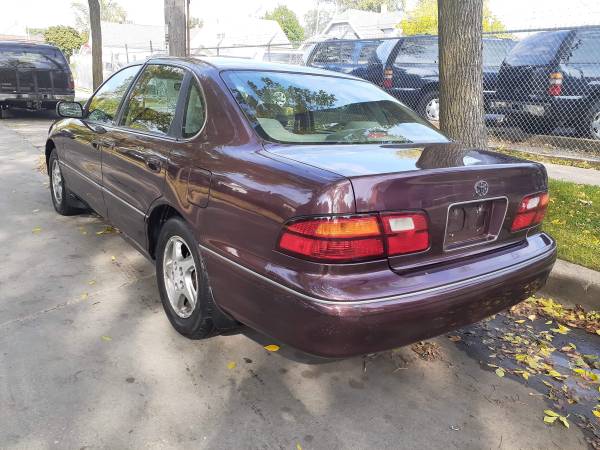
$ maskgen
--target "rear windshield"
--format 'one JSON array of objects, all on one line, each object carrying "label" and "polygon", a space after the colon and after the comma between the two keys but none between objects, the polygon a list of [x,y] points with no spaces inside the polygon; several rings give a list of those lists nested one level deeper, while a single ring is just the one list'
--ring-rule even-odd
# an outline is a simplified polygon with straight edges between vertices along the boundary
[{"label": "rear windshield", "polygon": [[416,114],[389,95],[372,84],[363,81],[320,75],[265,71],[234,71],[223,73],[226,82],[240,106],[258,133],[268,141],[302,144],[324,144],[401,143],[448,142],[446,138]]},{"label": "rear windshield", "polygon": [[57,49],[42,47],[37,48],[33,47],[0,46],[0,67],[4,68],[21,69],[30,69],[59,70],[68,71],[68,65],[63,54]]},{"label": "rear windshield", "polygon": [[550,63],[554,59],[561,44],[570,31],[559,31],[557,32],[546,32],[538,33],[524,39],[515,46],[505,59],[506,63],[512,66],[543,65]]}]

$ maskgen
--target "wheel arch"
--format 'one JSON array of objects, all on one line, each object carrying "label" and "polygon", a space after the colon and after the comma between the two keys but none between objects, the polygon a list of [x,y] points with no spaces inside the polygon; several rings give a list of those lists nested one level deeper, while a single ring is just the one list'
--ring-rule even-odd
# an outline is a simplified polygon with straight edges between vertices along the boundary
[{"label": "wheel arch", "polygon": [[49,162],[50,156],[52,152],[56,147],[55,143],[52,139],[48,139],[46,142],[45,149],[45,157],[47,173],[49,174],[50,173]]},{"label": "wheel arch", "polygon": [[155,259],[155,251],[161,229],[165,222],[173,217],[178,217],[185,221],[184,215],[168,203],[160,202],[153,206],[146,220],[146,232],[148,247],[148,253],[152,259]]}]

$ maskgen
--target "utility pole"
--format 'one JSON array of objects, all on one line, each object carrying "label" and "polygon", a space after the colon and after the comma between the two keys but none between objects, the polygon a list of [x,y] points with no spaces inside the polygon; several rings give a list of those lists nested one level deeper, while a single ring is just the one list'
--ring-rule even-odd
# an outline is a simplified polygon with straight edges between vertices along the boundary
[{"label": "utility pole", "polygon": [[103,78],[102,49],[101,17],[100,12],[100,6],[98,0],[88,0],[89,10],[92,47],[92,76],[93,88],[95,89],[102,84]]},{"label": "utility pole", "polygon": [[165,18],[165,29],[168,42],[168,52],[170,56],[186,56],[186,39],[187,31],[186,6],[187,0],[164,0]]}]

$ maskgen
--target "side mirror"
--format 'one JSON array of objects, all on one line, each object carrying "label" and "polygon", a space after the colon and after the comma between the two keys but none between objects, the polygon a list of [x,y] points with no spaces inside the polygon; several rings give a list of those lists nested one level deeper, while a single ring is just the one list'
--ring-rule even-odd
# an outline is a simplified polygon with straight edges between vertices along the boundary
[{"label": "side mirror", "polygon": [[56,107],[56,111],[59,116],[67,118],[83,118],[83,108],[81,104],[77,102],[60,101]]}]

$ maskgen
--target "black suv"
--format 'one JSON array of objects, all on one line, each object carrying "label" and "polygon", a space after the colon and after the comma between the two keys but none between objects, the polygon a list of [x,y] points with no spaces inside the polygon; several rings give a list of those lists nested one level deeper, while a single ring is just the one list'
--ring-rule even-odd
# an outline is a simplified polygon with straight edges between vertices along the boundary
[{"label": "black suv", "polygon": [[50,45],[20,42],[0,41],[0,118],[4,118],[7,109],[11,107],[33,109],[54,109],[59,100],[74,101],[74,82],[69,66],[62,52],[57,48]]},{"label": "black suv", "polygon": [[[332,40],[319,43],[312,50],[307,61],[307,65],[350,74],[370,81],[382,87],[391,94],[414,109],[430,121],[439,120],[439,77],[438,54],[438,37],[430,35],[397,38],[358,40]],[[484,92],[487,104],[494,94],[498,71],[503,60],[515,43],[511,39],[483,38]]]},{"label": "black suv", "polygon": [[583,27],[574,29],[541,32],[525,38],[514,47],[503,63],[498,78],[498,90],[496,98],[492,103],[493,111],[505,115],[506,122],[520,127],[526,131],[536,133],[550,132],[559,127],[574,128],[587,137],[600,140],[600,27]]}]

